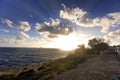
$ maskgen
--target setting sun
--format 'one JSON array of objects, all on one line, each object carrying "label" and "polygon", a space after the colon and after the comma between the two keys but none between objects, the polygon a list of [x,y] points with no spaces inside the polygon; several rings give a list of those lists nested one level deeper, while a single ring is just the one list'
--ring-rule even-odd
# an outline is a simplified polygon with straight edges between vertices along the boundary
[{"label": "setting sun", "polygon": [[[78,45],[83,43],[86,44],[86,41],[85,43],[84,39],[80,41],[79,41],[78,37],[79,36],[74,33],[71,34],[67,36],[60,36],[60,37],[56,39],[52,42],[45,46],[45,47],[54,48],[58,48],[62,50],[67,50],[67,51],[76,49],[78,46]],[[81,34],[81,39],[83,37]]]},{"label": "setting sun", "polygon": [[72,50],[76,48],[77,48],[78,42],[75,36],[73,35],[75,34],[72,34],[68,36],[63,36],[57,39],[56,40],[53,44],[55,44],[54,47],[60,48],[62,50]]}]

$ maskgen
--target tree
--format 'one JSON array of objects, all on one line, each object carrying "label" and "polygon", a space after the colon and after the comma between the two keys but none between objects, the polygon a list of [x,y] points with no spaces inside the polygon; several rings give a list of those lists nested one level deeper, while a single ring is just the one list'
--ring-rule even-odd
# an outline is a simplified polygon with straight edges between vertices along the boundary
[{"label": "tree", "polygon": [[95,46],[96,49],[102,51],[103,51],[107,49],[108,49],[108,44],[104,42],[102,42],[96,45]]},{"label": "tree", "polygon": [[86,49],[84,44],[80,45],[79,44],[77,50],[76,48],[76,53],[83,53],[87,50]]},{"label": "tree", "polygon": [[94,38],[90,40],[89,39],[88,45],[92,48],[94,48],[96,45],[101,43],[104,42],[104,39],[100,38]]},{"label": "tree", "polygon": [[108,49],[109,46],[108,43],[106,43],[104,39],[100,38],[94,38],[88,41],[90,42],[88,44],[94,52],[96,55],[96,53],[99,54],[99,53],[104,51],[104,50]]}]

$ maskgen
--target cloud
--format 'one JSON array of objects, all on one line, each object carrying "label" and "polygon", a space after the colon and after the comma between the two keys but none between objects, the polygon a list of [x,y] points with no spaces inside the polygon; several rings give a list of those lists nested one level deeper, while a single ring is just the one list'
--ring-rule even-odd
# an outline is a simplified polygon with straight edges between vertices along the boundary
[{"label": "cloud", "polygon": [[22,32],[18,32],[20,33],[16,36],[15,42],[18,43],[19,43],[23,42],[27,39],[31,37],[27,34],[21,31]]},{"label": "cloud", "polygon": [[29,31],[31,29],[30,24],[26,21],[21,21],[19,24],[19,25],[14,24],[13,22],[8,19],[4,19],[3,22],[4,23],[5,23],[10,27],[17,29],[20,29],[25,31]]},{"label": "cloud", "polygon": [[84,18],[87,14],[87,12],[82,10],[83,9],[79,9],[78,7],[73,9],[67,8],[63,3],[62,5],[64,6],[64,10],[60,10],[60,17],[66,19],[70,20],[74,22],[77,20]]},{"label": "cloud", "polygon": [[70,25],[63,23],[58,19],[54,20],[52,18],[50,22],[38,23],[36,23],[36,31],[40,33],[40,34],[44,34],[48,36],[47,37],[53,38],[58,36],[59,35],[68,35],[73,32],[73,29]]},{"label": "cloud", "polygon": [[120,38],[120,29],[112,32],[110,32],[106,35],[103,37],[107,40],[111,42],[109,43],[112,45],[120,45],[120,40],[119,42]]},{"label": "cloud", "polygon": [[20,33],[19,31],[19,36],[23,37],[24,38],[29,38],[29,35],[21,31]]},{"label": "cloud", "polygon": [[0,29],[0,31],[2,31],[8,33],[11,31],[4,29]]},{"label": "cloud", "polygon": [[20,23],[20,28],[24,30],[25,31],[29,31],[31,28],[28,22],[27,21],[23,21],[21,22]]},{"label": "cloud", "polygon": [[116,39],[120,39],[120,29],[118,30],[117,30],[113,32],[109,32],[105,37],[105,38],[110,39],[114,39],[112,38]]},{"label": "cloud", "polygon": [[101,17],[97,17],[93,19],[89,18],[88,16],[88,12],[81,9],[77,7],[78,8],[68,8],[63,4],[62,4],[64,8],[62,11],[61,9],[59,14],[60,18],[66,19],[76,24],[81,27],[101,27],[101,29],[102,27],[101,32],[108,32],[110,27],[115,27],[119,25],[120,25],[120,12],[111,13],[104,15],[106,16]]},{"label": "cloud", "polygon": [[12,44],[17,43],[21,43],[25,42],[26,38],[27,39],[31,37],[27,34],[21,31],[22,32],[19,32],[15,38],[5,37],[0,37],[0,43],[14,43]]},{"label": "cloud", "polygon": [[18,34],[14,37],[0,37],[0,47],[40,47],[48,43],[46,40],[42,40],[37,37],[32,37],[27,34],[26,33],[21,31],[22,32],[15,33]]},{"label": "cloud", "polygon": [[13,38],[7,37],[0,37],[0,47],[12,47],[17,45],[15,44],[14,43],[15,40]]},{"label": "cloud", "polygon": [[0,43],[9,43],[13,41],[13,40],[7,37],[0,37]]},{"label": "cloud", "polygon": [[34,41],[40,42],[40,38],[39,40],[37,37],[33,37],[31,38],[33,42]]}]

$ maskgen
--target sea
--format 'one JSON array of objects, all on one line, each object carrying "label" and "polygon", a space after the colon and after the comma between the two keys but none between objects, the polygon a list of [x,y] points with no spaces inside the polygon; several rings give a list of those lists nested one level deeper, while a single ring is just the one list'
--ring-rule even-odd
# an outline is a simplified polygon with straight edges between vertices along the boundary
[{"label": "sea", "polygon": [[0,68],[6,68],[19,66],[23,66],[32,64],[41,63],[53,60],[60,58],[62,58],[68,55],[70,53],[67,51],[63,51],[58,49],[42,48],[0,48]]}]

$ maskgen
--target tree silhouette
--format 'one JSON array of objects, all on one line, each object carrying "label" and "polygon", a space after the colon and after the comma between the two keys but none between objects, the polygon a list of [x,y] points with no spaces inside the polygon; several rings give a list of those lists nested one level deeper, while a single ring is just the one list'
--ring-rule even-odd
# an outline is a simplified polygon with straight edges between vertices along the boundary
[{"label": "tree silhouette", "polygon": [[98,54],[109,48],[108,42],[107,44],[104,39],[100,38],[94,38],[90,40],[89,40],[88,44],[91,48],[91,49],[95,51],[93,52]]},{"label": "tree silhouette", "polygon": [[77,50],[76,48],[76,53],[83,53],[87,50],[86,49],[84,44],[80,45],[79,44]]}]

